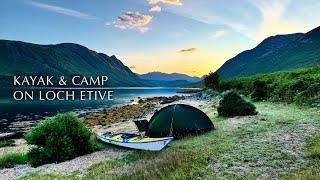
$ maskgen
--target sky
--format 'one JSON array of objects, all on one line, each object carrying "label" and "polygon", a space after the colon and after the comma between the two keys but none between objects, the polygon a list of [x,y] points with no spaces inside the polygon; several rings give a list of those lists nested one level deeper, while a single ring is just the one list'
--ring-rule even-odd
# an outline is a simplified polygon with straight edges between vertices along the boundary
[{"label": "sky", "polygon": [[275,35],[309,31],[320,25],[320,0],[314,0],[191,0],[67,0],[2,0],[0,4],[0,39],[16,40],[40,44],[54,44],[66,42],[78,43],[98,52],[104,53],[110,56],[115,55],[134,72],[141,73],[156,71],[171,73],[176,72],[196,76],[201,76],[218,69],[224,62],[245,50],[253,48],[266,38]]}]

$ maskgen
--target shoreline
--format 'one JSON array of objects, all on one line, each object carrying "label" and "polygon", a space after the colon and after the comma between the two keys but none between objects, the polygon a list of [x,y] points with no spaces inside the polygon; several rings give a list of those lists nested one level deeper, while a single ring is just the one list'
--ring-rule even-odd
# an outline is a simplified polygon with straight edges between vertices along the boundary
[{"label": "shoreline", "polygon": [[110,132],[117,133],[123,132],[124,133],[139,133],[133,121],[136,120],[145,120],[149,121],[155,112],[166,106],[179,103],[186,104],[197,107],[204,104],[209,100],[208,96],[201,92],[197,93],[171,96],[172,97],[167,97],[159,96],[161,97],[143,98],[139,98],[131,103],[116,107],[104,109],[98,112],[92,114],[83,119],[86,126],[92,129],[94,133]]},{"label": "shoreline", "polygon": [[[103,109],[99,111],[91,113],[91,114],[84,118],[84,122],[87,127],[89,126],[91,130],[95,133],[109,131],[116,132],[139,133],[133,121],[134,120],[140,118],[150,120],[151,116],[158,110],[169,105],[182,103],[194,106],[199,108],[212,100],[209,96],[202,93],[197,93],[191,95],[166,97],[138,98],[135,100],[125,104]],[[12,168],[6,168],[0,170],[5,177],[9,177],[13,179],[20,178],[29,174],[30,173],[35,173],[44,174],[48,173],[71,174],[74,172],[79,171],[82,177],[92,165],[97,164],[105,160],[119,159],[135,151],[133,150],[127,150],[119,148],[120,149],[108,149],[81,156],[74,159],[56,164],[48,164],[33,168],[29,164],[22,165],[18,165]],[[16,153],[18,152],[23,153],[27,152],[30,147],[23,139],[18,139],[19,145],[11,147],[0,148],[0,155],[7,153]],[[117,119],[118,115],[114,116],[110,114],[112,118],[103,122],[99,122],[99,117],[106,117],[104,116],[100,116],[107,113],[122,113],[122,117],[125,117],[129,119]],[[136,113],[145,108],[148,108],[137,116]],[[105,123],[103,124],[96,124],[94,123]],[[125,113],[122,112],[125,108]]]},{"label": "shoreline", "polygon": [[[5,104],[0,103],[0,107],[7,108],[10,112],[3,113],[2,117],[0,117],[0,123],[1,127],[0,132],[22,132],[24,133],[29,131],[40,122],[47,118],[49,118],[59,113],[68,112],[72,112],[76,114],[79,118],[83,118],[88,115],[92,113],[101,111],[102,109],[111,108],[118,106],[129,105],[139,96],[146,98],[150,95],[147,93],[142,93],[146,90],[161,90],[159,95],[155,95],[151,96],[152,98],[160,96],[166,97],[170,97],[176,95],[181,96],[189,94],[187,93],[181,93],[181,91],[192,91],[199,90],[199,88],[192,88],[170,87],[113,87],[111,88],[119,90],[119,95],[124,95],[124,101],[121,100],[108,103],[103,102],[99,103],[77,104],[80,102],[74,103],[63,103],[61,104],[53,103],[42,106],[36,103],[30,107],[30,103],[18,103],[18,108],[27,109],[21,112],[16,112],[16,108],[12,105],[9,106]],[[133,93],[137,96],[135,97],[130,97],[130,93]],[[128,90],[123,94],[122,90]],[[40,109],[39,111],[35,111],[35,109]],[[134,90],[133,92],[130,90]]]},{"label": "shoreline", "polygon": [[[138,130],[134,124],[133,120],[149,120],[155,112],[165,106],[173,104],[182,103],[188,104],[194,106],[199,107],[199,104],[204,104],[208,97],[201,92],[200,93],[188,94],[183,94],[166,97],[167,96],[158,96],[142,98],[143,97],[138,97],[127,102],[122,104],[116,104],[106,108],[101,108],[93,109],[90,111],[86,109],[82,110],[72,111],[77,116],[82,119],[86,127],[92,130],[93,133],[109,132],[120,133],[118,132],[131,133],[138,133]],[[0,155],[11,152],[25,152],[29,149],[27,145],[23,138],[23,134],[19,131],[15,132],[22,134],[18,137],[11,138],[16,142],[20,143],[15,143],[15,146],[5,147],[0,148]],[[24,133],[29,131],[39,123],[42,121],[40,120],[38,121],[33,121],[32,123],[28,121],[23,121],[18,123],[18,126],[24,127]]]}]

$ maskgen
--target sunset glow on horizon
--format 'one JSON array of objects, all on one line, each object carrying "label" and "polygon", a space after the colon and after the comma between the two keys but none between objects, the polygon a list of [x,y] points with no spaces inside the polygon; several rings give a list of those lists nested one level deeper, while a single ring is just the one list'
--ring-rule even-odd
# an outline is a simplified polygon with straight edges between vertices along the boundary
[{"label": "sunset glow on horizon", "polygon": [[[245,50],[252,49],[267,37],[279,34],[306,32],[320,25],[320,14],[318,10],[320,6],[320,1],[314,0],[299,1],[295,0],[249,0],[237,1],[229,0],[225,1],[207,0],[129,0],[107,1],[84,1],[78,4],[76,0],[67,1],[59,0],[55,1],[43,0],[14,0],[3,2],[0,10],[2,27],[0,39],[9,39],[41,44],[55,44],[65,42],[78,43],[98,52],[116,56],[135,73],[145,73],[155,71],[170,73],[177,72],[199,77],[216,70],[226,61]],[[23,29],[23,31],[11,31],[14,29]]]}]

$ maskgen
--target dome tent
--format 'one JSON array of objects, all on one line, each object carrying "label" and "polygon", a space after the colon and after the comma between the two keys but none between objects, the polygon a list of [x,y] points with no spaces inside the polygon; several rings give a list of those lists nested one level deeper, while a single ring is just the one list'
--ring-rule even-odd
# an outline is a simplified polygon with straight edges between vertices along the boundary
[{"label": "dome tent", "polygon": [[153,138],[160,137],[165,137],[172,136],[176,138],[182,137],[191,134],[198,133],[211,130],[214,128],[214,125],[206,114],[200,110],[194,107],[188,105],[180,104],[172,105],[163,108],[159,111],[154,114],[150,120],[146,133],[146,136]]}]

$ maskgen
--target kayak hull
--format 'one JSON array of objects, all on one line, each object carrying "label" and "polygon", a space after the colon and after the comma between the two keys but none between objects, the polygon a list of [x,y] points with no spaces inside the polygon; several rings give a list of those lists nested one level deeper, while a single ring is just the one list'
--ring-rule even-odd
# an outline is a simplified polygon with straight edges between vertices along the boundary
[{"label": "kayak hull", "polygon": [[[103,142],[127,148],[143,150],[154,151],[160,151],[165,148],[168,144],[170,144],[173,139],[173,137],[159,138],[145,138],[140,136],[136,136],[132,138],[127,138],[129,139],[123,138],[124,139],[119,138],[120,136],[124,134],[119,134],[115,135],[108,133],[104,133],[106,134],[98,135],[97,138]],[[114,136],[119,136],[115,138],[114,137]]]},{"label": "kayak hull", "polygon": [[1,140],[13,137],[15,134],[16,133],[0,133],[0,140]]}]

